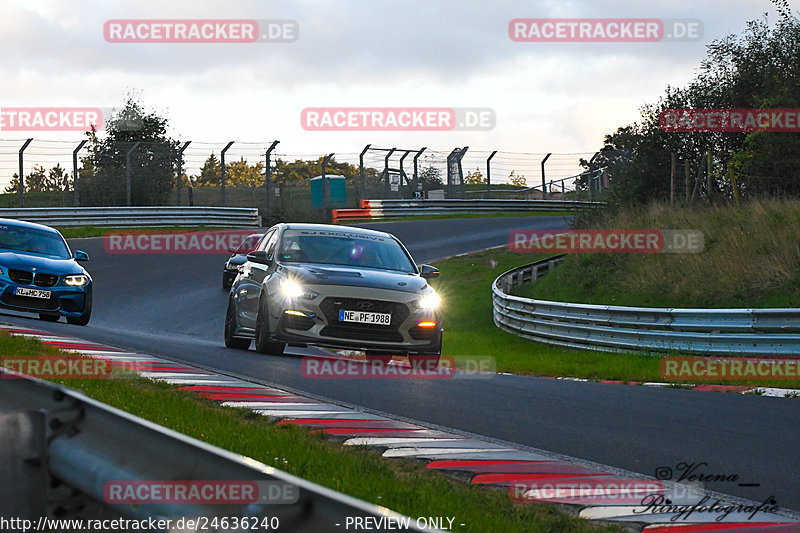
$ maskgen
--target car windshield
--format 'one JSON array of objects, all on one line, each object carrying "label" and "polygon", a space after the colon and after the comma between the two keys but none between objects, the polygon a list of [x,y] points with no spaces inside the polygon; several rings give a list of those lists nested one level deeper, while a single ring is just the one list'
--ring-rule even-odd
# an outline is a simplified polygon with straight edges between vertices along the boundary
[{"label": "car windshield", "polygon": [[390,237],[370,234],[363,234],[332,230],[286,230],[283,235],[279,251],[278,259],[283,262],[298,262],[328,264],[381,269],[412,273],[416,272],[414,264],[396,240]]},{"label": "car windshield", "polygon": [[259,234],[252,234],[245,238],[236,250],[235,253],[238,254],[246,254],[253,251],[256,247],[258,243],[263,235]]},{"label": "car windshield", "polygon": [[49,231],[26,227],[0,224],[0,251],[28,252],[66,260],[71,257],[69,249],[60,234]]}]

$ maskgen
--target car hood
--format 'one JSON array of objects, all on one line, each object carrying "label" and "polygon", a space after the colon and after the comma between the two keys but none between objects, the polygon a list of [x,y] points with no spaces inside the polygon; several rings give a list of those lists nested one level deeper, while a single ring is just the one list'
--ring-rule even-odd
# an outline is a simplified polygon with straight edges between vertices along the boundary
[{"label": "car hood", "polygon": [[426,280],[416,275],[390,271],[364,268],[362,269],[345,266],[298,263],[296,264],[282,264],[281,267],[286,275],[302,283],[317,285],[328,285],[351,286],[385,289],[413,293],[420,293],[427,285]]},{"label": "car hood", "polygon": [[239,265],[244,264],[247,260],[247,255],[245,254],[233,254],[228,260],[227,262],[232,265]]},{"label": "car hood", "polygon": [[50,273],[59,275],[72,274],[80,274],[84,273],[84,269],[72,259],[56,259],[28,253],[20,252],[0,251],[0,267],[20,269],[30,269],[35,268],[40,272]]}]

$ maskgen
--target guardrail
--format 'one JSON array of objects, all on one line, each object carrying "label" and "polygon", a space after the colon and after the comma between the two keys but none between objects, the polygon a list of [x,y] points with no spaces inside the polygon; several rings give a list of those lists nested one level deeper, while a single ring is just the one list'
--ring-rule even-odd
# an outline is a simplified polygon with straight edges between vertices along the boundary
[{"label": "guardrail", "polygon": [[147,207],[64,207],[0,209],[0,218],[8,218],[40,223],[58,227],[75,226],[138,227],[181,226],[198,226],[203,225],[221,227],[261,227],[261,219],[256,208],[217,207],[149,206]]},{"label": "guardrail", "polygon": [[[119,517],[140,520],[155,517],[249,517],[251,526],[255,518],[278,518],[281,530],[314,532],[339,530],[347,517],[402,517],[392,511],[342,494],[247,458],[188,437],[108,406],[65,387],[27,377],[7,369],[0,369],[0,459],[3,465],[0,476],[0,506],[4,516],[37,521],[39,517],[74,518]],[[258,487],[272,487],[281,493],[264,503],[188,503],[108,504],[104,490],[108,481],[147,481],[232,480],[255,482]],[[222,526],[219,530],[242,531],[251,529]],[[411,520],[411,530],[420,531]]]},{"label": "guardrail", "polygon": [[631,307],[556,302],[518,297],[508,294],[511,287],[525,283],[534,283],[566,259],[564,254],[508,271],[497,277],[492,286],[494,323],[501,329],[536,341],[569,347],[610,351],[631,351],[678,352],[702,355],[738,355],[751,356],[796,355],[800,352],[800,308],[744,309],[694,309]]},{"label": "guardrail", "polygon": [[480,214],[510,212],[572,211],[578,209],[597,207],[605,204],[598,202],[555,200],[482,199],[411,200],[392,199],[382,200],[361,200],[361,209],[336,209],[332,211],[332,220],[382,219],[421,215],[438,215],[464,213],[469,214]]}]

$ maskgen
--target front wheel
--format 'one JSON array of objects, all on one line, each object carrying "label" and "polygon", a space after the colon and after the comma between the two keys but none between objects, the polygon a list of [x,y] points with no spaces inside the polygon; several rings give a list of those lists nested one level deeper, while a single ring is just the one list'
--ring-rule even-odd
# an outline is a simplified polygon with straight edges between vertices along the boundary
[{"label": "front wheel", "polygon": [[282,355],[285,347],[285,343],[272,341],[270,339],[268,306],[266,296],[262,294],[260,299],[258,312],[256,321],[255,336],[255,348],[258,353],[273,355]]},{"label": "front wheel", "polygon": [[252,340],[244,338],[233,336],[237,326],[236,320],[235,307],[233,300],[229,298],[225,321],[224,334],[225,347],[244,350],[249,349],[251,341]]}]

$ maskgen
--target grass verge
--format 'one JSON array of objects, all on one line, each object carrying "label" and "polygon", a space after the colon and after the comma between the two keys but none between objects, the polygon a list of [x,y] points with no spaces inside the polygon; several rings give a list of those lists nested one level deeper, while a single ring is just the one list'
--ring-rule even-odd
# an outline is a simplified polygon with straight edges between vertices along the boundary
[{"label": "grass verge", "polygon": [[[664,382],[660,369],[660,356],[567,349],[536,342],[502,331],[493,324],[491,286],[495,278],[507,270],[546,258],[545,254],[518,254],[505,249],[495,249],[435,262],[442,274],[435,284],[443,299],[444,326],[445,330],[443,354],[450,356],[492,356],[496,359],[497,371],[531,375],[580,377],[593,380],[650,381]],[[784,388],[800,388],[800,380],[744,381],[680,381],[686,384],[712,384],[766,386]],[[539,282],[557,274],[562,266]]]},{"label": "grass verge", "polygon": [[[222,407],[213,401],[163,383],[138,378],[127,380],[73,380],[60,382],[104,403],[227,450],[244,455],[324,486],[413,517],[430,516],[455,516],[456,531],[622,531],[619,527],[597,525],[568,515],[550,505],[513,503],[505,490],[491,490],[457,481],[441,473],[427,470],[418,461],[386,459],[368,448],[347,446],[295,426],[277,426],[267,418],[247,410]],[[31,355],[60,353],[55,349],[44,346],[36,339],[14,336],[0,331],[0,354]]]}]

